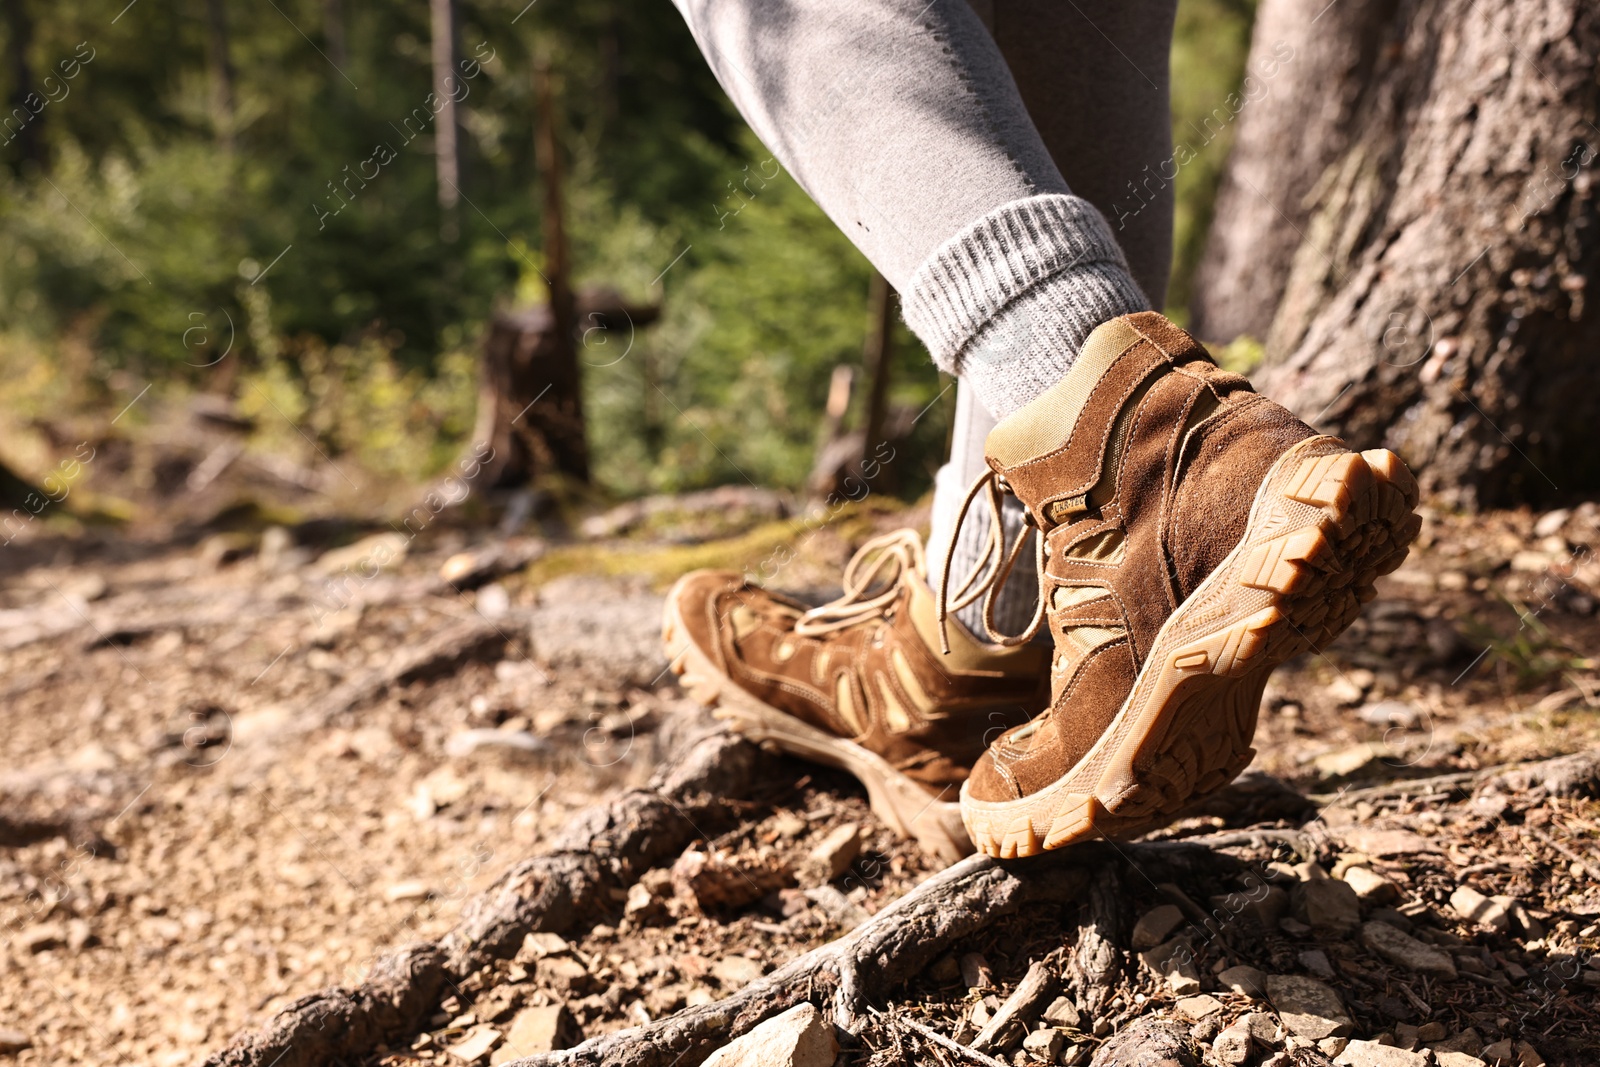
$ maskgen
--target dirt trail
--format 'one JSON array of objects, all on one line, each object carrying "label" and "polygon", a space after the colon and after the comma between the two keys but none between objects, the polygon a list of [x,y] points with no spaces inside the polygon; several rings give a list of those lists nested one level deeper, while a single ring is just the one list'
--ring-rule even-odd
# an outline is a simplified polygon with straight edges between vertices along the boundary
[{"label": "dirt trail", "polygon": [[[660,592],[644,577],[492,575],[494,552],[516,562],[532,551],[525,543],[474,542],[484,573],[439,577],[461,539],[408,545],[373,563],[383,541],[329,552],[276,535],[117,547],[69,541],[10,574],[0,591],[0,657],[6,724],[0,754],[0,1030],[21,1032],[15,1063],[193,1063],[300,996],[331,984],[355,985],[380,951],[445,932],[472,898],[515,862],[546,849],[576,810],[645,782],[664,755],[660,726],[689,712],[655,645]],[[1600,510],[1589,504],[1567,516],[1430,517],[1419,549],[1352,633],[1276,677],[1262,715],[1256,768],[1325,797],[1323,864],[1357,853],[1420,907],[1458,961],[1471,947],[1483,967],[1437,993],[1391,974],[1354,936],[1298,942],[1291,926],[1247,947],[1224,939],[1201,956],[1204,971],[1221,960],[1373,984],[1353,999],[1359,1037],[1428,1021],[1416,1000],[1491,1039],[1555,1032],[1539,1051],[1555,1064],[1595,1028],[1592,981],[1582,968],[1509,1016],[1506,987],[1600,950],[1600,808],[1584,797],[1400,800],[1338,792],[1578,750],[1597,744]],[[788,760],[771,760],[739,823],[690,848],[774,872],[762,894],[709,910],[688,904],[663,867],[572,944],[530,945],[445,1002],[405,1053],[373,1051],[373,1061],[461,1060],[441,1051],[540,1002],[560,1005],[589,1038],[727,995],[871,916],[929,875],[932,866],[874,820],[851,780]],[[959,1038],[981,1004],[992,1013],[1032,962],[1070,951],[1077,920],[1058,912],[1043,926],[992,925],[893,999],[900,1006],[866,1027],[856,1059],[918,1057],[934,1045],[911,1022]],[[789,585],[820,581],[861,537],[906,518],[887,510],[849,528],[803,537]],[[1458,884],[1520,899],[1545,932],[1476,930],[1446,906]],[[1173,1004],[1173,989],[1149,969],[1130,964],[1102,1007],[1119,1024]],[[858,827],[843,871],[819,882],[793,872],[845,823]],[[1128,923],[1168,897],[1127,868]],[[1201,833],[1258,821],[1241,809],[1196,816],[1171,833]],[[964,982],[959,958],[972,950],[988,956],[991,986]],[[1234,853],[1248,863],[1298,859],[1268,841]],[[1205,978],[1226,1005],[1218,1025],[1251,1004]],[[1067,1044],[1086,1057],[1101,1039],[1091,1022]],[[1378,831],[1424,838],[1393,850]],[[637,539],[617,545],[618,556],[657,549]],[[1567,1010],[1580,989],[1592,1007]]]}]

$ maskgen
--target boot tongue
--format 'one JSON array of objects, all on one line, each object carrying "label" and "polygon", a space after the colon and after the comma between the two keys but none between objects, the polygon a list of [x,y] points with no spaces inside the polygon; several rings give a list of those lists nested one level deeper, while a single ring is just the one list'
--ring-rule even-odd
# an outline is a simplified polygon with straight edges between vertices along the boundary
[{"label": "boot tongue", "polygon": [[1091,333],[1066,376],[1044,393],[999,423],[986,439],[986,458],[1042,529],[1048,529],[1089,507],[1089,491],[1099,482],[1109,453],[1116,451],[1118,417],[1156,372],[1171,366],[1173,362],[1204,354],[1189,336],[1152,312],[1109,320]]}]

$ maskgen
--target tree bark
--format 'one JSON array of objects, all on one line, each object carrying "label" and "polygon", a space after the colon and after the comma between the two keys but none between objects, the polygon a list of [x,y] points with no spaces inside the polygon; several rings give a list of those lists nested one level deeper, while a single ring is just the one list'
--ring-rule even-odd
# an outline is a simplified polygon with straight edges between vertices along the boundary
[{"label": "tree bark", "polygon": [[[1306,199],[1323,172],[1347,146],[1359,98],[1378,54],[1379,30],[1392,13],[1397,0],[1263,0],[1257,10],[1246,77],[1238,95],[1234,143],[1216,196],[1213,219],[1194,285],[1190,328],[1201,338],[1224,343],[1244,335],[1265,339],[1311,208]],[[1224,120],[1235,110],[1229,106],[1217,118]],[[1199,135],[1210,137],[1210,119]]]},{"label": "tree bark", "polygon": [[7,112],[0,124],[7,144],[16,143],[19,162],[41,166],[45,163],[42,136],[42,112],[45,104],[35,88],[29,53],[34,39],[34,22],[24,0],[6,0],[5,10],[9,43],[9,56],[15,79],[8,103]]},{"label": "tree bark", "polygon": [[431,33],[432,41],[431,51],[434,91],[440,106],[435,124],[435,153],[438,202],[441,214],[440,231],[443,241],[454,242],[459,236],[460,165],[459,146],[459,119],[455,95],[460,79],[455,70],[458,50],[455,0],[430,0]]},{"label": "tree bark", "polygon": [[[1392,447],[1413,467],[1426,493],[1446,504],[1470,507],[1533,502],[1600,486],[1600,391],[1593,387],[1600,321],[1586,293],[1600,277],[1600,222],[1594,173],[1600,143],[1595,68],[1600,51],[1600,10],[1579,0],[1412,0],[1361,7],[1344,0],[1324,20],[1346,5],[1366,13],[1360,39],[1377,41],[1371,72],[1337,95],[1355,100],[1345,144],[1317,178],[1303,226],[1286,217],[1295,209],[1270,177],[1250,177],[1251,159],[1239,160],[1238,184],[1255,183],[1296,251],[1268,336],[1258,387],[1356,448]],[[1207,278],[1208,300],[1243,299],[1259,281],[1236,264]],[[1243,121],[1299,129],[1302,115],[1283,115],[1294,94],[1267,96]],[[1282,2],[1311,14],[1321,0]]]}]

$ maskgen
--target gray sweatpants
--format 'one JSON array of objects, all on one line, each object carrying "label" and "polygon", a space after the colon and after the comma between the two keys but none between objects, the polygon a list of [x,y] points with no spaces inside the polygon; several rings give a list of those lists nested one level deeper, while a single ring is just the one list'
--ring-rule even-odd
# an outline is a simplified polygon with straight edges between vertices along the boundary
[{"label": "gray sweatpants", "polygon": [[[943,367],[960,377],[951,459],[938,475],[930,547],[934,560],[953,551],[957,575],[978,555],[988,517],[972,513],[953,543],[951,533],[963,489],[984,469],[983,441],[993,424],[1061,378],[1088,332],[1106,319],[1162,302],[1171,258],[1171,185],[1134,212],[1114,212],[1144,168],[1169,157],[1168,56],[1175,0],[675,0],[717,76],[750,125],[809,194],[902,295],[905,317]],[[1019,628],[1031,614],[1035,578],[1020,567],[996,608],[1001,628]],[[1020,515],[1006,515],[1011,533],[1020,528]],[[961,618],[977,630],[974,605]]]}]

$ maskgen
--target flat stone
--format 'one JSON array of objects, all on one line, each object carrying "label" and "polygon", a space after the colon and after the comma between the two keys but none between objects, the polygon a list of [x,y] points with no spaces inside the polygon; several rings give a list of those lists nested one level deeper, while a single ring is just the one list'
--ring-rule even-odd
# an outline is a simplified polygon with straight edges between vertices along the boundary
[{"label": "flat stone", "polygon": [[831,1067],[838,1050],[832,1027],[826,1024],[820,1012],[808,1001],[763,1022],[745,1034],[714,1052],[704,1062],[704,1067]]},{"label": "flat stone", "polygon": [[1332,1037],[1323,1039],[1315,1044],[1317,1048],[1323,1055],[1331,1058],[1340,1055],[1349,1045],[1351,1039],[1344,1037]]},{"label": "flat stone", "polygon": [[743,956],[729,956],[718,960],[711,966],[710,973],[720,984],[724,990],[732,991],[740,988],[761,977],[764,973],[762,965],[758,962]]},{"label": "flat stone", "polygon": [[1469,1027],[1459,1033],[1435,1043],[1434,1048],[1436,1053],[1440,1051],[1451,1051],[1462,1052],[1476,1056],[1483,1050],[1483,1044],[1481,1036],[1477,1030]]},{"label": "flat stone", "polygon": [[1352,827],[1341,831],[1339,835],[1350,848],[1373,857],[1397,856],[1424,853],[1438,853],[1442,850],[1427,838],[1412,831],[1397,829],[1378,829],[1359,827]]},{"label": "flat stone", "polygon": [[32,1039],[22,1031],[11,1029],[0,1029],[0,1054],[9,1054],[19,1052],[32,1046]]},{"label": "flat stone", "polygon": [[1048,1027],[1031,1032],[1023,1039],[1022,1046],[1025,1052],[1048,1063],[1054,1063],[1064,1044],[1064,1039],[1058,1030]]},{"label": "flat stone", "polygon": [[1450,907],[1460,917],[1504,934],[1510,927],[1511,917],[1505,905],[1463,884],[1453,891],[1450,898]]},{"label": "flat stone", "polygon": [[1253,1049],[1253,1042],[1249,1031],[1237,1025],[1223,1030],[1217,1034],[1212,1043],[1213,1054],[1219,1062],[1230,1067],[1239,1067],[1250,1060]]},{"label": "flat stone", "polygon": [[830,882],[844,873],[859,855],[862,843],[860,829],[857,823],[846,823],[829,832],[821,841],[812,848],[796,870],[797,877],[802,885],[817,885]]},{"label": "flat stone", "polygon": [[1186,937],[1179,936],[1164,944],[1140,953],[1140,959],[1153,971],[1165,979],[1171,991],[1178,996],[1187,996],[1201,992],[1200,975],[1194,959],[1192,946]]},{"label": "flat stone", "polygon": [[1281,1043],[1283,1035],[1282,1029],[1274,1016],[1267,1012],[1249,1012],[1239,1018],[1236,1025],[1245,1027],[1257,1043],[1267,1046]]},{"label": "flat stone", "polygon": [[1369,914],[1369,920],[1385,923],[1407,933],[1411,933],[1414,928],[1414,924],[1409,917],[1393,908],[1373,908]]},{"label": "flat stone", "polygon": [[1281,1018],[1285,1027],[1294,1034],[1313,1042],[1327,1037],[1348,1035],[1354,1028],[1353,1021],[1346,1012],[1338,995],[1332,988],[1317,980],[1296,975],[1269,975],[1266,980],[1268,999]]},{"label": "flat stone", "polygon": [[1485,1061],[1473,1055],[1464,1052],[1452,1051],[1441,1051],[1434,1049],[1434,1056],[1437,1067],[1487,1067]]},{"label": "flat stone", "polygon": [[1310,949],[1298,953],[1299,962],[1306,970],[1317,977],[1326,980],[1332,980],[1337,976],[1326,953],[1320,949]]},{"label": "flat stone", "polygon": [[559,1003],[522,1008],[514,1017],[504,1036],[504,1042],[493,1053],[490,1062],[495,1067],[508,1061],[567,1048],[581,1041],[582,1034],[565,1004]]},{"label": "flat stone", "polygon": [[1324,689],[1325,694],[1336,703],[1345,706],[1350,706],[1358,703],[1364,698],[1366,690],[1347,674],[1340,674],[1327,685]]},{"label": "flat stone", "polygon": [[1515,1053],[1513,1043],[1509,1038],[1486,1045],[1482,1050],[1482,1058],[1493,1064],[1500,1065],[1515,1064]]},{"label": "flat stone", "polygon": [[1315,932],[1340,936],[1344,936],[1354,932],[1361,923],[1360,902],[1355,890],[1346,882],[1328,878],[1299,883],[1291,893],[1291,906],[1296,918],[1308,924]]},{"label": "flat stone", "polygon": [[1443,1023],[1436,1021],[1430,1021],[1419,1026],[1417,1033],[1419,1042],[1430,1044],[1444,1039],[1448,1032]]},{"label": "flat stone", "polygon": [[1172,934],[1185,920],[1183,911],[1175,905],[1165,904],[1152,909],[1144,914],[1135,925],[1132,934],[1132,948],[1141,952],[1155,947],[1167,941]]},{"label": "flat stone", "polygon": [[1428,1058],[1424,1055],[1372,1041],[1352,1040],[1333,1062],[1340,1067],[1429,1067]]},{"label": "flat stone", "polygon": [[1354,774],[1385,755],[1388,751],[1381,743],[1365,742],[1324,753],[1313,759],[1313,767],[1325,778],[1338,778]]},{"label": "flat stone", "polygon": [[1453,979],[1457,977],[1457,969],[1454,960],[1447,952],[1426,944],[1386,923],[1373,921],[1364,924],[1361,930],[1361,941],[1366,948],[1387,960],[1414,972],[1442,979]]},{"label": "flat stone", "polygon": [[485,1058],[500,1040],[502,1035],[498,1030],[485,1026],[480,1026],[470,1029],[462,1039],[448,1046],[452,1056],[466,1063],[474,1064]]},{"label": "flat stone", "polygon": [[1175,1005],[1176,1010],[1190,1019],[1199,1020],[1223,1011],[1224,1005],[1215,998],[1207,994],[1200,994],[1194,996],[1186,997],[1178,1000]]},{"label": "flat stone", "polygon": [[1530,1043],[1523,1041],[1519,1041],[1514,1046],[1519,1067],[1544,1067],[1545,1061]]},{"label": "flat stone", "polygon": [[1389,905],[1399,899],[1400,889],[1395,883],[1363,866],[1355,866],[1345,869],[1342,880],[1351,887],[1362,902],[1371,905]]},{"label": "flat stone", "polygon": [[1081,1024],[1081,1016],[1076,1006],[1070,998],[1063,996],[1052,1001],[1042,1014],[1041,1019],[1050,1025],[1072,1029],[1078,1029]]},{"label": "flat stone", "polygon": [[1265,974],[1258,969],[1247,965],[1239,965],[1228,968],[1217,975],[1218,981],[1236,993],[1259,999],[1265,997]]}]

